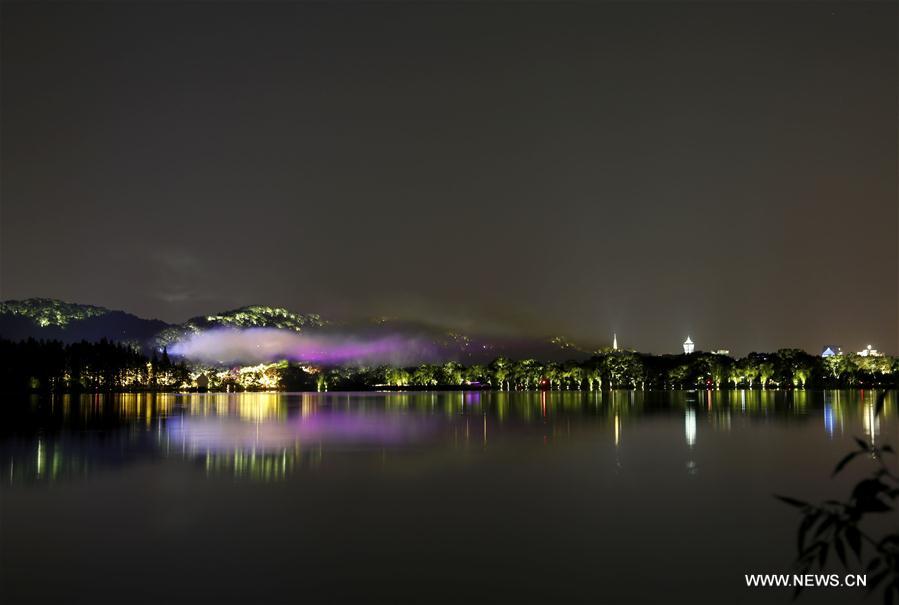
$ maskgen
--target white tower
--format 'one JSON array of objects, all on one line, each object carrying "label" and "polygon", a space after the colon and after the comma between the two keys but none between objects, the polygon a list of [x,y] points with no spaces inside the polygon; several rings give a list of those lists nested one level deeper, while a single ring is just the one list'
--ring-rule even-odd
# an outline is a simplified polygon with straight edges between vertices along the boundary
[{"label": "white tower", "polygon": [[694,349],[694,344],[688,335],[687,339],[683,342],[683,349],[685,354],[689,354],[693,353]]},{"label": "white tower", "polygon": [[613,350],[618,350],[617,335],[618,334],[613,333]]}]

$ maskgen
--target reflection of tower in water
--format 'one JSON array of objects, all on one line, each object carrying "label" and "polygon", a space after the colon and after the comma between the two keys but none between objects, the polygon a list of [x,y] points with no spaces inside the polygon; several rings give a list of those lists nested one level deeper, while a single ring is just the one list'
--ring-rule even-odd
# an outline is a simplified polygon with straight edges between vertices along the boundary
[{"label": "reflection of tower in water", "polygon": [[824,425],[825,431],[828,437],[832,438],[834,434],[834,428],[835,424],[833,407],[830,403],[825,403],[824,408],[823,414],[824,420]]},{"label": "reflection of tower in water", "polygon": [[620,458],[621,450],[622,429],[621,414],[621,405],[619,393],[613,390],[608,392],[610,410],[613,415],[613,429],[615,452],[615,466],[616,472],[622,468],[621,457]]},{"label": "reflection of tower in water", "polygon": [[614,440],[616,449],[620,446],[621,428],[620,416],[616,413],[614,417]]},{"label": "reflection of tower in water", "polygon": [[687,445],[691,448],[695,445],[696,439],[696,415],[695,410],[688,408],[685,413],[685,437]]},{"label": "reflection of tower in water", "polygon": [[685,439],[691,454],[686,464],[688,474],[695,474],[697,471],[697,466],[692,457],[692,451],[696,441],[697,426],[696,423],[696,414],[694,409],[688,407],[685,412]]},{"label": "reflection of tower in water", "polygon": [[863,425],[864,431],[867,436],[870,443],[874,445],[880,432],[880,421],[876,413],[876,407],[874,401],[870,398],[868,398],[863,405]]},{"label": "reflection of tower in water", "polygon": [[[834,393],[826,390],[823,394],[823,415],[825,432],[831,439],[834,435],[837,415],[835,408]],[[837,393],[837,398],[839,398],[839,393]]]}]

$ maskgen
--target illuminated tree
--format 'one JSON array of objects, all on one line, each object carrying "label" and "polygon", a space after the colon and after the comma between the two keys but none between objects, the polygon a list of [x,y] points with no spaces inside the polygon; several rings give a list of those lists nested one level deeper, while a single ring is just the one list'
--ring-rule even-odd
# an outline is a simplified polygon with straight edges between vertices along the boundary
[{"label": "illuminated tree", "polygon": [[760,362],[758,365],[758,372],[760,384],[762,388],[766,388],[771,377],[774,373],[774,364],[770,361],[765,360]]},{"label": "illuminated tree", "polygon": [[747,382],[749,388],[752,389],[753,386],[759,374],[759,369],[756,362],[753,358],[747,357],[738,361],[737,364],[739,371]]},{"label": "illuminated tree", "polygon": [[473,364],[464,370],[464,378],[468,383],[490,384],[490,373],[485,366],[478,364]]},{"label": "illuminated tree", "polygon": [[602,386],[602,377],[599,365],[591,360],[591,362],[586,363],[585,376],[587,380],[589,390],[594,390],[594,385],[597,390],[601,390]]},{"label": "illuminated tree", "polygon": [[411,377],[412,384],[419,386],[428,386],[426,387],[436,386],[438,382],[438,376],[437,369],[435,366],[428,364],[420,364],[414,371]]},{"label": "illuminated tree", "polygon": [[411,381],[411,376],[409,372],[401,368],[388,367],[385,371],[385,381],[388,386],[395,386],[400,387],[409,385]]},{"label": "illuminated tree", "polygon": [[441,383],[445,385],[457,386],[462,384],[462,380],[463,366],[456,362],[447,362],[441,367],[440,374]]},{"label": "illuminated tree", "polygon": [[771,360],[774,365],[774,378],[779,385],[804,386],[814,370],[816,363],[816,359],[800,349],[780,349],[773,355]]},{"label": "illuminated tree", "polygon": [[564,364],[562,368],[562,375],[565,382],[565,388],[568,389],[573,385],[576,390],[580,390],[584,381],[586,375],[586,371],[582,365],[573,361],[569,361]]},{"label": "illuminated tree", "polygon": [[559,386],[559,383],[562,376],[562,371],[560,365],[554,362],[551,362],[544,365],[542,375],[547,382],[549,389],[552,390],[555,386]]},{"label": "illuminated tree", "polygon": [[509,377],[511,373],[511,364],[509,360],[503,357],[499,357],[491,362],[489,366],[489,370],[493,377],[493,384],[498,386],[501,391],[504,384],[508,391],[510,387],[509,382]]},{"label": "illuminated tree", "polygon": [[328,389],[328,383],[327,376],[322,372],[318,372],[315,378],[316,390],[320,392],[327,391]]},{"label": "illuminated tree", "polygon": [[536,388],[543,374],[542,367],[533,359],[524,359],[511,362],[511,379],[517,389],[522,388],[527,389],[532,387]]},{"label": "illuminated tree", "polygon": [[666,380],[667,384],[674,388],[680,388],[686,386],[690,373],[690,367],[684,363],[680,363],[669,369],[666,374]]}]

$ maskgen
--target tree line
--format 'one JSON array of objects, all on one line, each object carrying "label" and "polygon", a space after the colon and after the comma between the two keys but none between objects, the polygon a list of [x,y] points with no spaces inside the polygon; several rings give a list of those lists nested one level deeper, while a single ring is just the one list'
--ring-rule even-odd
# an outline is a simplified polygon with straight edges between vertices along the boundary
[{"label": "tree line", "polygon": [[500,357],[487,364],[464,365],[456,362],[425,364],[410,368],[384,366],[375,368],[336,368],[321,371],[319,386],[342,388],[365,386],[414,387],[478,386],[506,390],[552,389],[556,390],[641,389],[748,388],[817,388],[895,386],[899,377],[899,359],[886,356],[877,357],[852,354],[822,358],[798,349],[781,349],[773,353],[753,353],[738,359],[725,355],[701,352],[673,355],[652,355],[631,351],[605,350],[585,360],[573,360],[560,363],[526,359],[516,360]]},{"label": "tree line", "polygon": [[450,362],[409,367],[317,367],[302,363],[283,361],[253,366],[217,368],[172,361],[165,350],[149,357],[137,347],[106,341],[65,344],[55,341],[30,340],[18,342],[0,340],[4,386],[19,391],[48,391],[177,390],[203,387],[212,390],[334,390],[388,388],[483,388],[501,390],[597,390],[601,389],[790,388],[893,387],[899,382],[899,358],[887,356],[838,355],[823,358],[798,349],[781,349],[772,353],[751,353],[741,358],[705,352],[673,355],[652,355],[632,351],[604,350],[585,360],[557,362],[499,357],[487,364]]},{"label": "tree line", "polygon": [[111,342],[105,339],[95,342],[84,341],[68,344],[57,341],[47,341],[31,339],[17,342],[0,339],[0,363],[4,388],[19,391],[66,392],[71,391],[158,390],[174,390],[191,381],[190,372],[185,362],[173,363],[164,349],[161,355],[148,357],[136,346]]}]

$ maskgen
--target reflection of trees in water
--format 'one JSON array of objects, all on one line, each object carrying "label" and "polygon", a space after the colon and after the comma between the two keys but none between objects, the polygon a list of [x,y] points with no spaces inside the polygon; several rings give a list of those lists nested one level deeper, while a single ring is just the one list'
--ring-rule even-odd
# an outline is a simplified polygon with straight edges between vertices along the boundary
[{"label": "reflection of trees in water", "polygon": [[104,471],[123,467],[141,461],[149,461],[159,458],[154,435],[150,433],[118,430],[111,434],[97,431],[76,434],[64,433],[27,439],[18,438],[4,439],[0,446],[0,466],[3,470],[5,483],[12,484],[35,482],[49,482],[64,479],[86,478]]},{"label": "reflection of trees in water", "polygon": [[631,425],[647,417],[679,417],[683,423],[683,442],[691,448],[702,442],[703,431],[729,432],[742,423],[822,422],[825,435],[840,435],[848,424],[860,426],[870,443],[878,443],[882,416],[896,416],[895,395],[885,397],[881,414],[874,414],[875,401],[873,392],[653,391],[619,390],[615,391],[523,392],[453,391],[444,392],[282,393],[156,393],[133,393],[32,398],[27,405],[6,408],[0,427],[0,466],[7,482],[40,481],[82,476],[153,458],[197,460],[209,473],[262,478],[279,478],[314,465],[316,455],[354,444],[364,456],[376,449],[394,450],[408,443],[433,447],[486,447],[496,437],[549,440],[563,440],[600,431],[619,448]]},{"label": "reflection of trees in water", "polygon": [[314,468],[320,465],[322,460],[321,447],[305,450],[299,447],[294,447],[272,452],[261,452],[238,450],[231,452],[207,452],[198,459],[203,465],[207,475],[228,476],[265,481],[275,481],[283,479],[296,472],[302,467]]}]

